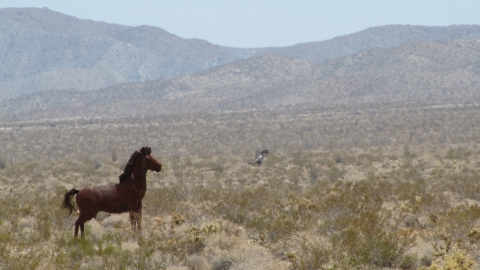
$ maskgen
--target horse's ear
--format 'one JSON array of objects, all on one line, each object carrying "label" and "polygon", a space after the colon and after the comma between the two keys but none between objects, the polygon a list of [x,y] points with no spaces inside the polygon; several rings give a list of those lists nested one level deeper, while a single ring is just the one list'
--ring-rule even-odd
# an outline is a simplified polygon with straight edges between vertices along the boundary
[{"label": "horse's ear", "polygon": [[140,151],[142,155],[150,155],[151,153],[151,148],[149,147],[142,147]]}]

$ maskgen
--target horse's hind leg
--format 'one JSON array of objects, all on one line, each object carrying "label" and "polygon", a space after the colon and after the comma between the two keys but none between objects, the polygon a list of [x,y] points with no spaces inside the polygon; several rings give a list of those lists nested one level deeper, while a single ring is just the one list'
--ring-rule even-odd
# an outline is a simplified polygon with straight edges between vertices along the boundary
[{"label": "horse's hind leg", "polygon": [[78,236],[78,230],[80,226],[81,228],[81,237],[83,237],[84,226],[85,225],[78,220],[80,219],[77,219],[76,223],[75,221],[75,231],[74,235],[76,239]]},{"label": "horse's hind leg", "polygon": [[80,224],[81,234],[81,238],[84,238],[84,223],[82,223]]},{"label": "horse's hind leg", "polygon": [[87,217],[81,213],[80,214],[78,218],[75,223],[75,238],[77,238],[78,234],[78,229],[80,228],[81,233],[81,237],[84,238],[84,223],[93,218],[89,216]]},{"label": "horse's hind leg", "polygon": [[84,223],[90,220],[95,217],[98,212],[98,208],[99,202],[98,204],[97,198],[94,191],[90,188],[85,188],[80,191],[77,195],[76,200],[79,212],[78,220],[75,223],[75,237],[79,236],[78,235],[78,227],[81,231],[81,237],[84,238]]}]

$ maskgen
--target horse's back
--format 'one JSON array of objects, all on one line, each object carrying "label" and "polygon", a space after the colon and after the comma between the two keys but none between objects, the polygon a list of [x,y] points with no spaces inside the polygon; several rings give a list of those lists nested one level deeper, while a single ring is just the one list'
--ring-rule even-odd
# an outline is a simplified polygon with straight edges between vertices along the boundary
[{"label": "horse's back", "polygon": [[102,195],[100,191],[97,187],[86,187],[88,188],[84,188],[79,191],[76,197],[77,202],[77,204],[79,200],[83,202],[83,201],[87,201],[94,202],[101,201],[103,196]]}]

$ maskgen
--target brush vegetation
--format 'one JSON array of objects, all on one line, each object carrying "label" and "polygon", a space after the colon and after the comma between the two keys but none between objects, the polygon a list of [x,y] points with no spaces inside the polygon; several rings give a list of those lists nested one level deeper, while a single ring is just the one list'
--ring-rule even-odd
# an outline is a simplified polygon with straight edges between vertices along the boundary
[{"label": "brush vegetation", "polygon": [[[458,106],[383,108],[337,108],[300,111],[189,115],[139,119],[87,120],[6,124],[1,126],[0,179],[0,269],[295,269],[475,269],[480,261],[480,187],[479,106],[469,104]],[[116,183],[130,155],[143,146],[150,146],[154,157],[164,165],[161,172],[147,174],[148,187],[143,206],[143,229],[140,236],[132,232],[127,214],[113,215],[102,213],[85,225],[85,239],[73,239],[75,216],[60,208],[63,193],[70,188]],[[269,149],[270,153],[261,166],[251,166],[255,152],[261,149]]]}]

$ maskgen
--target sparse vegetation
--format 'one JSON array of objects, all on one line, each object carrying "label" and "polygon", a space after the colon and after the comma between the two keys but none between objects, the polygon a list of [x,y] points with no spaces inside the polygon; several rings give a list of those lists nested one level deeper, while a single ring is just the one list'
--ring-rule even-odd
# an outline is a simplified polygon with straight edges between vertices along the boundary
[{"label": "sparse vegetation", "polygon": [[[453,107],[447,108],[401,109],[380,113],[374,110],[357,115],[342,110],[272,113],[241,113],[229,115],[174,116],[161,119],[76,121],[75,128],[67,121],[54,124],[28,123],[0,130],[4,145],[1,156],[5,166],[0,171],[0,268],[5,269],[389,269],[475,269],[480,264],[480,254],[477,247],[480,240],[480,193],[479,175],[480,153],[477,123],[480,119],[477,106]],[[100,214],[93,220],[86,223],[85,239],[73,240],[73,223],[76,219],[60,208],[63,192],[69,188],[115,183],[132,151],[147,145],[152,147],[152,155],[163,163],[163,171],[147,175],[148,185],[143,208],[143,230],[140,237],[132,233],[127,214],[117,215]],[[260,167],[247,165],[256,150],[267,146],[271,153]],[[423,118],[412,117],[422,110]],[[249,138],[260,138],[254,144]]]}]

